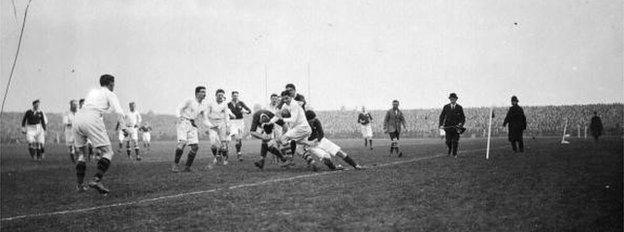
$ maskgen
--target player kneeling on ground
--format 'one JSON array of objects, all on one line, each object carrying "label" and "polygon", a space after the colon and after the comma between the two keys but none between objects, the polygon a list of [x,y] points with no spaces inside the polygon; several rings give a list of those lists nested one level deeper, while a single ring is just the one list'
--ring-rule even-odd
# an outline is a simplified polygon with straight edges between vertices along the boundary
[{"label": "player kneeling on ground", "polygon": [[356,169],[362,169],[363,167],[359,165],[338,146],[326,138],[325,138],[321,123],[316,117],[315,111],[309,110],[305,112],[306,118],[308,122],[312,129],[312,133],[308,139],[310,144],[306,146],[308,152],[310,152],[319,158],[330,170],[334,170],[341,169],[340,165],[338,168],[333,164],[331,160],[331,156],[337,156],[343,159],[347,163],[352,166]]},{"label": "player kneeling on ground", "polygon": [[289,159],[285,158],[279,150],[279,146],[275,138],[278,138],[278,134],[274,124],[283,125],[283,120],[277,120],[276,123],[269,123],[271,119],[275,117],[275,115],[272,111],[256,109],[252,117],[252,124],[250,130],[250,134],[254,137],[262,140],[260,153],[261,159],[253,164],[260,169],[263,169],[267,152],[270,152],[276,156],[279,160],[286,163]]}]

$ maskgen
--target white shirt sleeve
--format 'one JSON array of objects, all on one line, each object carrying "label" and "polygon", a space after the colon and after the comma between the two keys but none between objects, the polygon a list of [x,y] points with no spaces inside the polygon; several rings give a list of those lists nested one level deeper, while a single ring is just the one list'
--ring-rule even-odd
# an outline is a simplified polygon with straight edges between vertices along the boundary
[{"label": "white shirt sleeve", "polygon": [[66,126],[69,124],[69,117],[67,113],[63,116],[62,122],[63,120],[63,125]]},{"label": "white shirt sleeve", "polygon": [[289,110],[291,115],[290,118],[283,118],[284,122],[291,123],[297,122],[299,117],[300,117],[300,110],[301,106],[297,106],[299,105],[292,107],[291,106]]},{"label": "white shirt sleeve", "polygon": [[176,112],[176,118],[180,118],[181,117],[183,112],[186,108],[187,107],[188,107],[190,101],[188,100],[190,99],[188,99],[184,100],[180,105],[178,105]]},{"label": "white shirt sleeve", "polygon": [[137,121],[136,125],[137,127],[141,125],[142,121],[142,115],[141,117],[140,113],[137,112],[136,115],[137,115],[136,118],[137,116]]}]

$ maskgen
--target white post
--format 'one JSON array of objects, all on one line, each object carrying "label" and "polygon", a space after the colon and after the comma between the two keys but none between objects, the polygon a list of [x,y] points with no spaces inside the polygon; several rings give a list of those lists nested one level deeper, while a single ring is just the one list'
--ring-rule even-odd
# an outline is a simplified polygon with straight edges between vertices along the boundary
[{"label": "white post", "polygon": [[587,131],[588,129],[586,124],[584,127],[584,139],[587,139]]},{"label": "white post", "polygon": [[562,139],[561,143],[564,144],[570,143],[565,140],[567,128],[567,122],[568,124],[567,118],[564,125],[563,136],[562,134]]},{"label": "white post", "polygon": [[581,134],[580,129],[580,124],[577,124],[577,138],[581,138],[581,135],[580,132]]},{"label": "white post", "polygon": [[486,151],[486,159],[489,159],[490,146],[491,134],[492,116],[493,110],[493,105],[490,109],[489,115],[488,116],[489,118],[488,129],[487,146]]}]

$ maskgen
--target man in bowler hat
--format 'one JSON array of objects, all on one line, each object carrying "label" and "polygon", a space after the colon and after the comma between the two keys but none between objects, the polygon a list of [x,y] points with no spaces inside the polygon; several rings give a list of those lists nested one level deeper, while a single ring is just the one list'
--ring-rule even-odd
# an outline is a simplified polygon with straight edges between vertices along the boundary
[{"label": "man in bowler hat", "polygon": [[465,130],[463,126],[465,122],[465,117],[463,109],[461,105],[457,104],[458,95],[452,92],[449,96],[450,103],[444,106],[442,111],[439,117],[439,127],[445,131],[446,144],[448,148],[448,154],[453,156],[453,157],[457,158],[458,146],[458,142],[460,137],[460,133]]},{"label": "man in bowler hat", "polygon": [[503,127],[508,126],[508,138],[511,143],[512,148],[514,152],[524,152],[523,136],[523,132],[526,128],[526,118],[522,108],[518,104],[518,99],[516,96],[512,96],[511,99],[512,106],[510,107],[504,120]]}]

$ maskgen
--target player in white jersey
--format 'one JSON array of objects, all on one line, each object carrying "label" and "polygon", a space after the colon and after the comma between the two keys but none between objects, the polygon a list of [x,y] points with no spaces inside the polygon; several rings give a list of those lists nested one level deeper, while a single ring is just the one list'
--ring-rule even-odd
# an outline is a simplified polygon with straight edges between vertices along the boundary
[{"label": "player in white jersey", "polygon": [[144,125],[139,128],[139,130],[141,133],[141,139],[143,143],[143,147],[147,149],[148,151],[150,150],[151,142],[151,134],[152,128],[148,122],[145,122]]},{"label": "player in white jersey", "polygon": [[73,125],[75,120],[75,116],[77,112],[77,106],[78,108],[77,102],[76,100],[72,100],[68,103],[70,103],[70,110],[64,113],[63,120],[65,140],[65,142],[69,149],[70,160],[74,163],[76,162],[75,159],[76,148],[75,145],[75,139],[73,129]]},{"label": "player in white jersey", "polygon": [[100,77],[100,81],[101,88],[91,90],[86,96],[84,106],[76,115],[73,129],[75,138],[75,146],[79,149],[76,169],[78,182],[77,189],[82,192],[85,188],[83,184],[86,171],[85,155],[88,153],[87,143],[87,139],[91,140],[95,149],[99,151],[102,155],[97,164],[97,172],[94,176],[93,180],[88,183],[88,186],[95,189],[102,194],[106,194],[110,191],[100,182],[110,165],[114,153],[105,126],[103,118],[103,114],[109,112],[116,114],[123,123],[123,112],[116,94],[112,92],[114,88],[114,76],[106,74]]},{"label": "player in white jersey", "polygon": [[[216,164],[220,162],[224,165],[227,165],[228,161],[228,152],[230,137],[229,135],[230,131],[230,116],[234,116],[233,115],[225,102],[225,91],[221,89],[218,89],[215,94],[215,101],[208,104],[206,111],[206,120],[210,122],[212,126],[207,132],[211,142],[211,149],[214,157],[213,164]],[[211,164],[208,168],[212,168]]]},{"label": "player in white jersey", "polygon": [[177,135],[177,146],[175,152],[174,163],[171,170],[173,172],[179,172],[179,163],[184,150],[187,145],[191,148],[187,156],[186,165],[183,171],[186,172],[191,172],[190,168],[197,154],[199,148],[198,145],[198,128],[195,122],[199,119],[206,125],[210,126],[203,118],[205,107],[203,102],[206,96],[206,88],[203,86],[197,86],[195,89],[195,97],[186,99],[178,107],[176,113],[178,120],[176,127]]},{"label": "player in white jersey", "polygon": [[292,141],[299,143],[304,143],[305,139],[311,135],[311,129],[305,117],[305,113],[303,108],[291,97],[289,91],[283,91],[281,94],[282,102],[284,103],[282,107],[282,112],[289,112],[290,117],[283,117],[284,122],[289,124],[290,128],[282,135],[281,140],[282,144]]},{"label": "player in white jersey", "polygon": [[[94,154],[93,144],[92,144],[91,140],[87,139],[87,143],[88,151],[87,159],[90,163],[91,159],[91,158]],[[78,108],[79,110],[83,108],[84,103],[85,99],[83,98],[82,97],[79,101],[79,106]],[[97,157],[101,156],[101,154],[96,154]]]},{"label": "player in white jersey", "polygon": [[141,159],[139,147],[138,128],[142,121],[142,117],[138,111],[136,111],[134,102],[130,102],[129,107],[130,111],[125,115],[126,126],[128,133],[128,140],[126,153],[129,158],[131,157],[131,149],[130,142],[132,142],[132,146],[134,149],[136,156],[136,161],[140,161]]}]

